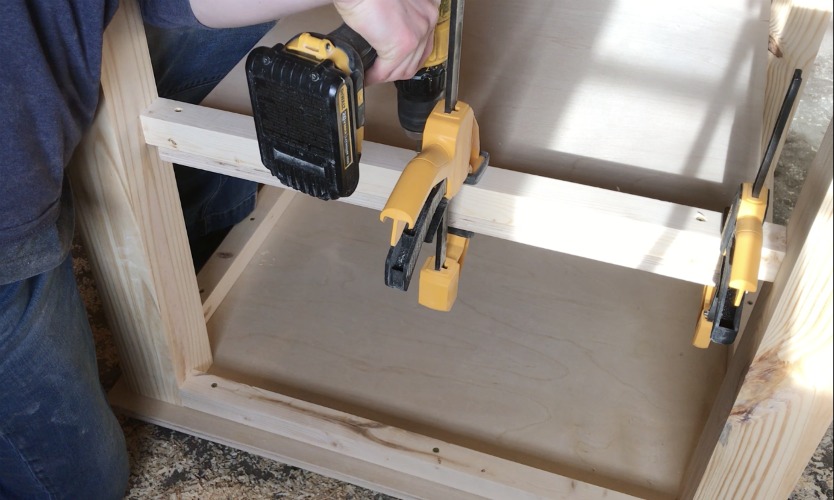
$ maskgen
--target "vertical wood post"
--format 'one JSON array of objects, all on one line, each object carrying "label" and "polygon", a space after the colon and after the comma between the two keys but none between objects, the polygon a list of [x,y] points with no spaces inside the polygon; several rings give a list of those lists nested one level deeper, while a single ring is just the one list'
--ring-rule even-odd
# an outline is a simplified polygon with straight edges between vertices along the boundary
[{"label": "vertical wood post", "polygon": [[[807,80],[810,76],[820,45],[831,19],[832,5],[831,0],[771,0],[771,14],[769,31],[767,80],[765,95],[761,150],[763,155],[778,117],[781,106],[795,70],[800,68],[803,72],[803,84],[800,90],[800,96]],[[774,159],[774,165],[778,160],[787,134],[783,134]],[[799,103],[797,99],[791,112],[789,124]]]},{"label": "vertical wood post", "polygon": [[832,129],[830,125],[810,172],[788,228],[788,247],[785,259],[774,283],[760,298],[726,376],[684,481],[683,498],[787,498],[832,420],[832,244]]},{"label": "vertical wood post", "polygon": [[88,251],[103,304],[116,341],[125,378],[131,389],[140,394],[174,404],[180,404],[179,385],[191,369],[206,370],[211,363],[211,355],[173,171],[170,164],[160,161],[155,150],[145,145],[138,116],[157,96],[141,15],[136,0],[122,0],[121,5],[105,34],[102,71],[103,96],[93,128],[87,133],[74,158],[70,171],[81,233]]}]

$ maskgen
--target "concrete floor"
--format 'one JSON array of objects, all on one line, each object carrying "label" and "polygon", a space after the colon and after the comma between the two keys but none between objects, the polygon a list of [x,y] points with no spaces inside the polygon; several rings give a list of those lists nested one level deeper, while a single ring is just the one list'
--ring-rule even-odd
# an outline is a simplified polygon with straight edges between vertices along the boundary
[{"label": "concrete floor", "polygon": [[[128,441],[132,470],[127,498],[201,498],[383,499],[384,495],[170,430],[123,417],[121,421]],[[775,174],[774,221],[784,224],[787,220],[805,177],[805,173],[818,148],[832,115],[832,32],[829,28],[813,75],[807,85]],[[76,272],[96,337],[102,383],[106,389],[112,387],[119,375],[118,363],[91,274],[82,249],[76,244]],[[832,431],[830,427],[791,497],[792,500],[832,499]]]}]

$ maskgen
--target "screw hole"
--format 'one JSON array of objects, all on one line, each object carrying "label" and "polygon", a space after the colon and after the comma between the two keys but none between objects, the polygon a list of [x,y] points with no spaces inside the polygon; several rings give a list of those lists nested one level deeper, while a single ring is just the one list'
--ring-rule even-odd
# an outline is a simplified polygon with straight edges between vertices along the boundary
[{"label": "screw hole", "polygon": [[255,217],[250,217],[249,221],[250,220],[251,221],[255,221]]},{"label": "screw hole", "polygon": [[182,112],[183,109],[181,107],[178,107],[174,108],[174,111],[180,113],[178,112]]},{"label": "screw hole", "polygon": [[199,288],[199,293],[201,294],[205,293],[205,289],[201,288],[200,290]]},{"label": "screw hole", "polygon": [[212,383],[211,386],[213,388],[215,388],[219,385],[216,383]]},{"label": "screw hole", "polygon": [[439,453],[440,449],[439,451],[439,448],[435,447],[432,451],[435,453]]}]

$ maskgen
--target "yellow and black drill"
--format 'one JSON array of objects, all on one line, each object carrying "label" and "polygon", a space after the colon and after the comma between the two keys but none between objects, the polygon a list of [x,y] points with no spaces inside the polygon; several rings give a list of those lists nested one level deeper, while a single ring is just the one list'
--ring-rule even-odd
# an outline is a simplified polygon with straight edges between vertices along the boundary
[{"label": "yellow and black drill", "polygon": [[398,113],[400,125],[410,138],[421,139],[427,119],[437,103],[443,98],[446,82],[451,13],[450,0],[442,0],[439,9],[438,19],[434,34],[432,51],[420,70],[411,79],[394,82],[397,89]]},{"label": "yellow and black drill", "polygon": [[[325,201],[350,196],[357,187],[365,120],[364,75],[376,59],[376,52],[362,37],[343,23],[339,28],[328,34],[301,33],[285,44],[255,48],[247,58],[246,72],[262,162],[283,184]],[[450,0],[442,0],[434,38],[434,48],[423,67],[412,79],[395,83],[398,90],[398,111],[401,124],[410,136],[420,135],[434,106],[443,97],[450,19]]]}]

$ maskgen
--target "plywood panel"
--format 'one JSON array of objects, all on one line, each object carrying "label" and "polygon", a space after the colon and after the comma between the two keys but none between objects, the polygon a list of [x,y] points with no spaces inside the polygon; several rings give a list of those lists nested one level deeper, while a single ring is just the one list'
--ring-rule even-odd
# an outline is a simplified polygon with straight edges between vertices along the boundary
[{"label": "plywood panel", "polygon": [[480,236],[473,240],[456,306],[448,315],[423,309],[416,304],[416,280],[407,294],[386,288],[381,281],[389,231],[371,210],[297,197],[208,324],[215,361],[212,373],[441,439],[473,449],[639,496],[673,495],[677,490],[684,466],[702,426],[723,373],[723,349],[697,350],[688,345],[701,294],[698,286]]},{"label": "plywood panel", "polygon": [[[481,126],[482,142],[496,166],[638,194],[714,210],[722,210],[741,181],[752,179],[758,164],[766,70],[769,6],[764,0],[711,0],[697,3],[632,0],[479,0],[466,3],[460,98],[472,105]],[[394,85],[379,85],[368,89],[367,139],[401,147],[414,147],[397,126]],[[282,20],[265,39],[266,44],[282,43],[300,31],[329,31],[340,22],[336,13],[328,8]],[[241,67],[236,69],[230,84],[217,90],[215,103],[240,113],[249,108]]]}]

